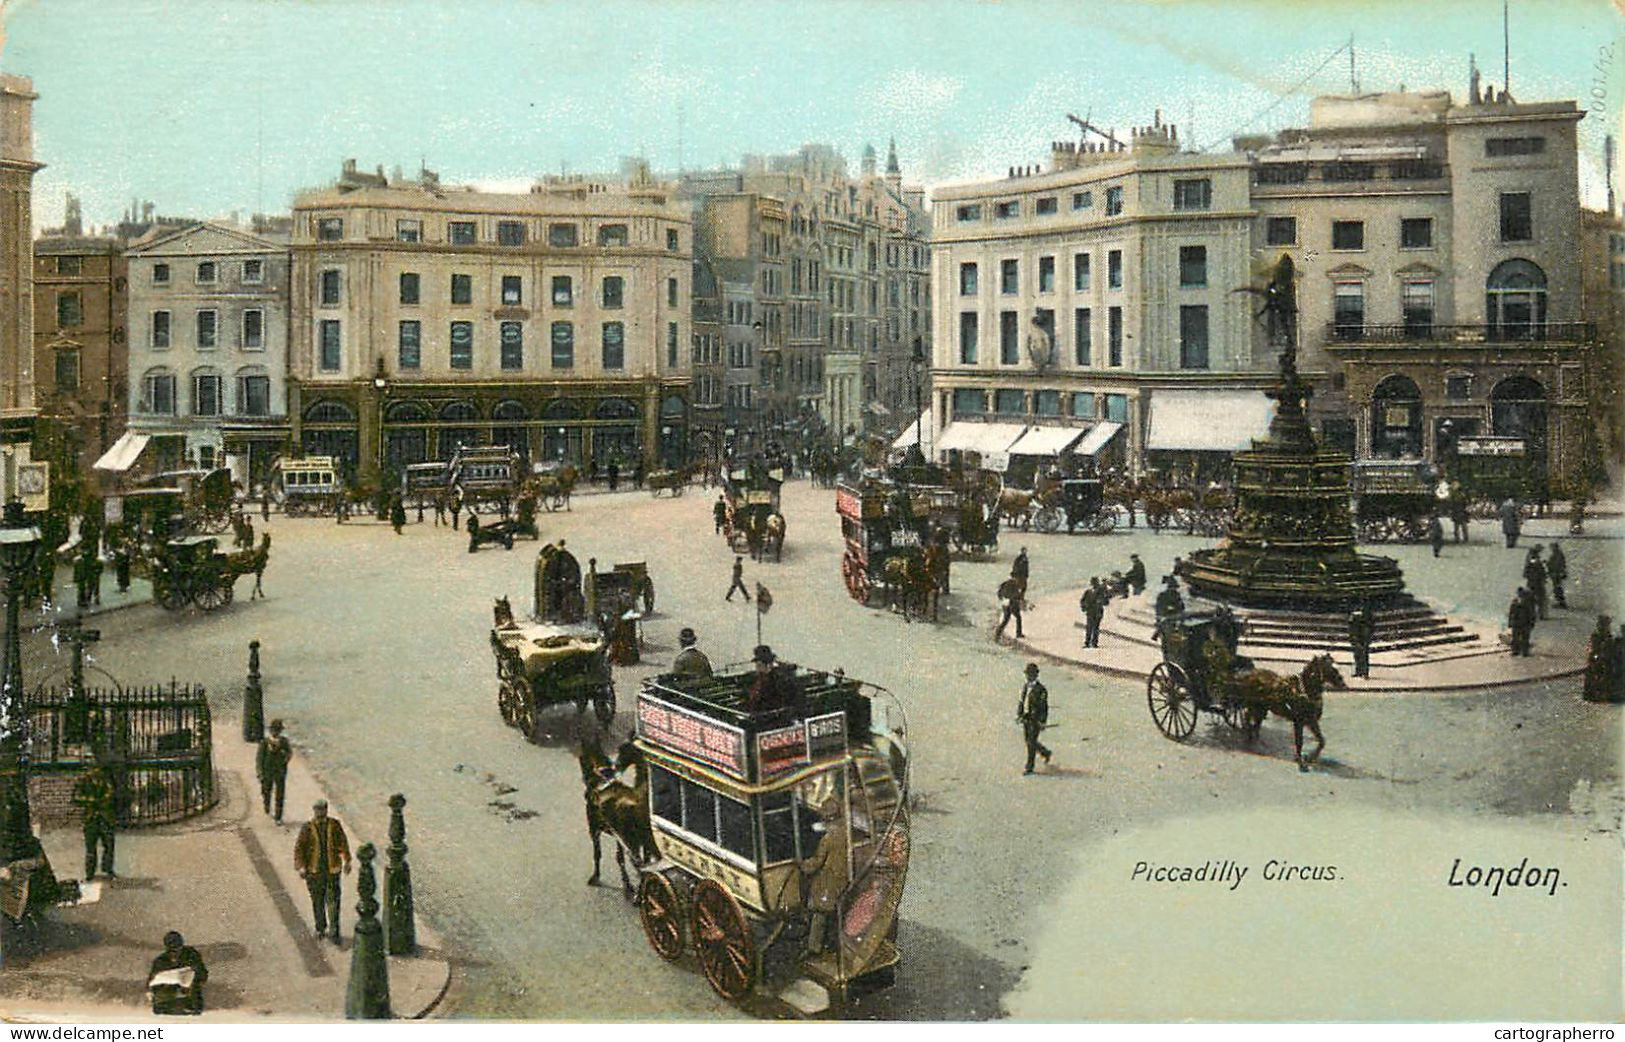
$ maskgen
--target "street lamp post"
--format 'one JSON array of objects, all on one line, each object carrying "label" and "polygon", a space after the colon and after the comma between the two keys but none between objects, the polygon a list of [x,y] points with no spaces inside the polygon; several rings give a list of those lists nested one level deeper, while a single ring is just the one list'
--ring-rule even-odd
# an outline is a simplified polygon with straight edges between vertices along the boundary
[{"label": "street lamp post", "polygon": [[915,448],[920,452],[923,432],[921,393],[921,383],[925,361],[923,350],[923,338],[918,336],[914,340],[913,350],[911,358],[911,373],[913,377],[914,409],[916,432]]},{"label": "street lamp post", "polygon": [[0,865],[42,856],[41,844],[33,834],[27,786],[26,717],[20,647],[20,617],[21,585],[40,548],[40,532],[25,522],[21,500],[6,502],[0,528],[0,566],[6,582],[6,625],[4,637],[4,672],[0,687],[0,728],[0,783],[5,787],[0,797]]}]

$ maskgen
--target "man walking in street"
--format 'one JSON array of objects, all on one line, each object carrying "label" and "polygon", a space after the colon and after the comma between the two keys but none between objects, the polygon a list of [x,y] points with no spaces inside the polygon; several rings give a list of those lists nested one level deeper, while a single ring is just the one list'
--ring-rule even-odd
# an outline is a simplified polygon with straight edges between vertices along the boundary
[{"label": "man walking in street", "polygon": [[607,469],[608,479],[608,490],[613,493],[618,489],[620,470],[620,463],[618,457],[614,457],[609,461]]},{"label": "man walking in street", "polygon": [[1138,595],[1144,592],[1147,582],[1147,573],[1144,565],[1137,553],[1130,553],[1131,564],[1125,578],[1129,585],[1130,591],[1133,595]]},{"label": "man walking in street", "polygon": [[1513,497],[1509,496],[1500,504],[1499,513],[1501,525],[1507,548],[1515,548],[1521,527],[1521,521],[1518,504]]},{"label": "man walking in street", "polygon": [[1457,543],[1465,543],[1469,541],[1469,534],[1468,529],[1470,517],[1467,499],[1458,490],[1451,498],[1449,502],[1449,510],[1453,532],[1453,541]]},{"label": "man walking in street", "polygon": [[1427,529],[1427,535],[1432,551],[1432,556],[1438,558],[1445,540],[1442,524],[1440,519],[1436,514],[1430,517]]},{"label": "man walking in street", "polygon": [[397,492],[391,496],[389,508],[390,523],[397,535],[401,535],[407,519],[402,496]]},{"label": "man walking in street", "polygon": [[72,796],[73,802],[81,808],[85,858],[85,878],[90,879],[95,877],[99,850],[102,875],[115,879],[115,834],[117,819],[115,788],[111,775],[103,763],[98,762],[77,782]]},{"label": "man walking in street", "polygon": [[1033,775],[1035,768],[1035,756],[1041,755],[1047,765],[1051,760],[1053,752],[1040,742],[1040,735],[1047,722],[1048,708],[1047,688],[1038,680],[1040,670],[1036,663],[1029,663],[1025,670],[1026,679],[1018,702],[1017,719],[1022,725],[1026,751],[1025,775]]},{"label": "man walking in street", "polygon": [[750,603],[750,595],[743,581],[743,555],[736,555],[732,570],[732,580],[724,600],[731,602],[732,595],[736,590],[742,594],[746,603]]},{"label": "man walking in street", "polygon": [[262,486],[260,499],[262,523],[268,523],[270,516],[271,494],[270,490],[268,486]]},{"label": "man walking in street", "polygon": [[995,630],[995,641],[1001,640],[1005,628],[1013,618],[1016,629],[1015,635],[1017,639],[1024,639],[1023,627],[1024,587],[1012,576],[1002,582],[997,591],[997,595],[1002,605],[1002,617]]},{"label": "man walking in street", "polygon": [[721,534],[723,530],[723,526],[726,519],[727,509],[726,503],[724,497],[719,494],[712,509],[714,522],[714,534]]},{"label": "man walking in street", "polygon": [[1370,654],[1374,633],[1374,619],[1368,605],[1360,604],[1351,614],[1349,620],[1349,634],[1353,665],[1353,676],[1361,678],[1370,678]]},{"label": "man walking in street", "polygon": [[1018,582],[1024,595],[1028,584],[1030,565],[1026,547],[1022,547],[1013,561],[1010,576]]},{"label": "man walking in street", "polygon": [[1543,620],[1548,619],[1547,572],[1544,562],[1540,559],[1541,548],[1538,544],[1529,550],[1523,573],[1536,613],[1536,618]]},{"label": "man walking in street", "polygon": [[679,633],[679,644],[681,649],[673,664],[673,673],[685,676],[708,678],[712,676],[712,666],[707,656],[697,648],[697,635],[692,628],[684,627]]},{"label": "man walking in street", "polygon": [[283,721],[274,718],[268,725],[268,734],[262,741],[256,754],[256,775],[259,781],[264,812],[272,817],[277,824],[281,824],[283,816],[287,769],[291,756],[291,746],[283,734]]},{"label": "man walking in street", "polygon": [[294,858],[299,875],[305,880],[312,902],[316,933],[329,937],[335,945],[340,941],[341,874],[350,872],[352,866],[346,833],[339,821],[328,816],[328,803],[319,799],[313,806],[313,818],[303,826],[296,841]]},{"label": "man walking in street", "polygon": [[1546,567],[1547,575],[1550,581],[1553,598],[1557,607],[1567,609],[1565,592],[1563,586],[1567,574],[1566,556],[1558,543],[1554,541],[1549,544],[1550,552]]},{"label": "man walking in street", "polygon": [[1099,631],[1109,594],[1104,588],[1098,576],[1091,578],[1089,587],[1085,590],[1080,600],[1080,607],[1085,616],[1085,648],[1098,648]]},{"label": "man walking in street", "polygon": [[1510,648],[1512,656],[1529,656],[1533,624],[1533,613],[1527,589],[1520,587],[1511,602],[1508,612],[1508,628],[1510,632]]},{"label": "man walking in street", "polygon": [[454,489],[451,495],[450,506],[451,525],[454,530],[460,530],[460,513],[463,507],[463,500],[461,491]]}]

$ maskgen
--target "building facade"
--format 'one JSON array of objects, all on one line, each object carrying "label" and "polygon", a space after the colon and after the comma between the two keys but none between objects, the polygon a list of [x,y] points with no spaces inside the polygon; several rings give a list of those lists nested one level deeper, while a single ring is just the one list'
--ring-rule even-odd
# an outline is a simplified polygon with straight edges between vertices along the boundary
[{"label": "building facade", "polygon": [[1582,316],[1595,332],[1586,378],[1595,452],[1598,462],[1604,465],[1625,459],[1625,414],[1622,410],[1625,393],[1625,221],[1617,211],[1586,210],[1581,213]]},{"label": "building facade", "polygon": [[27,76],[0,75],[0,444],[4,459],[3,490],[6,501],[17,495],[17,469],[29,463],[35,408],[33,351],[32,179],[43,165],[33,159],[32,106],[37,97]]},{"label": "building facade", "polygon": [[92,465],[124,433],[128,412],[127,263],[116,239],[80,235],[82,230],[73,223],[34,242],[34,365],[39,422],[35,452],[50,459],[63,477],[88,475]]},{"label": "building facade", "polygon": [[127,247],[129,432],[149,439],[145,466],[162,470],[185,466],[229,466],[247,488],[265,481],[288,436],[286,379],[288,348],[289,255],[287,241],[205,221],[177,229],[160,228]]},{"label": "building facade", "polygon": [[549,179],[518,195],[441,186],[428,171],[416,182],[357,172],[352,160],[335,186],[299,197],[294,204],[289,390],[293,445],[303,453],[336,455],[361,483],[389,482],[407,463],[449,458],[459,445],[508,444],[531,461],[566,460],[580,465],[641,458],[650,466],[686,459],[690,418],[692,227],[688,208],[672,203],[671,190],[639,171],[624,185],[586,178]]}]

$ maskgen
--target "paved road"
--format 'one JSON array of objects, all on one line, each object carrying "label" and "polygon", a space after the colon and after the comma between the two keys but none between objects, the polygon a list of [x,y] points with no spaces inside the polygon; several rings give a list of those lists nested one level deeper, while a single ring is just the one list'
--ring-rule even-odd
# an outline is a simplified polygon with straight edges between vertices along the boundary
[{"label": "paved road", "polygon": [[[849,672],[903,694],[910,709],[915,758],[916,843],[901,927],[907,958],[897,987],[860,1005],[858,1016],[969,1020],[996,1017],[1035,959],[1035,942],[1078,886],[1081,859],[1122,832],[1269,809],[1308,814],[1332,806],[1417,816],[1434,823],[1531,819],[1563,835],[1618,832],[1618,715],[1579,701],[1576,682],[1463,696],[1368,697],[1335,701],[1327,710],[1324,768],[1306,776],[1292,769],[1290,734],[1275,722],[1252,750],[1204,727],[1183,747],[1164,740],[1152,726],[1137,684],[1049,667],[1055,767],[1024,780],[1015,705],[1023,660],[991,642],[995,588],[1018,544],[1030,546],[1035,594],[1063,589],[1140,551],[1153,575],[1203,541],[1174,535],[1008,536],[998,560],[954,564],[955,595],[937,626],[914,623],[851,603],[841,586],[832,493],[793,482],[784,493],[790,535],[782,564],[747,564],[747,582],[763,581],[775,595],[763,634],[785,659]],[[468,1016],[587,1019],[732,1017],[689,961],[668,966],[648,951],[634,911],[611,886],[591,889],[571,712],[553,718],[550,738],[534,746],[500,723],[487,634],[495,595],[528,605],[535,543],[467,554],[465,537],[422,523],[397,536],[384,524],[277,519],[265,602],[240,602],[218,615],[169,614],[147,605],[104,617],[99,662],[127,681],[176,675],[208,684],[224,719],[217,739],[233,741],[248,639],[262,640],[268,714],[281,716],[355,835],[382,842],[390,792],[405,792],[418,907],[468,960],[460,1010]],[[648,559],[661,614],[647,625],[646,667],[618,671],[622,733],[639,677],[671,660],[679,626],[694,625],[714,662],[746,659],[755,640],[755,606],[723,603],[731,557],[710,528],[710,496],[696,490],[675,501],[642,493],[577,497],[572,512],[542,516],[543,534],[603,563]],[[1483,542],[1433,561],[1424,548],[1396,549],[1414,586],[1466,612],[1494,618],[1519,574],[1522,556]],[[1621,542],[1592,539],[1569,543],[1575,609],[1598,611],[1609,592],[1596,576],[1618,573]]]}]

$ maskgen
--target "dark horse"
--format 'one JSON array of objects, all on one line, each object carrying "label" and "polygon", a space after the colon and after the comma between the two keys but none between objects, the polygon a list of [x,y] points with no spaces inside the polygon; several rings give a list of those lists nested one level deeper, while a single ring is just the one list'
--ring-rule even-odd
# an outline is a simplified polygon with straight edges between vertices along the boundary
[{"label": "dark horse", "polygon": [[[604,754],[598,737],[583,739],[578,757],[583,781],[586,817],[593,848],[594,871],[587,885],[596,885],[600,882],[601,834],[607,832],[616,840],[616,858],[626,897],[630,900],[636,891],[626,869],[626,853],[630,851],[634,867],[640,867],[658,857],[648,810],[647,765],[630,737],[620,748],[614,763]],[[627,768],[634,770],[634,781],[630,786],[616,778],[617,772]]]},{"label": "dark horse", "polygon": [[[1307,771],[1309,764],[1317,761],[1326,743],[1319,726],[1324,706],[1323,693],[1327,688],[1344,689],[1347,684],[1329,654],[1322,654],[1310,660],[1297,677],[1282,676],[1265,670],[1254,669],[1237,674],[1229,681],[1231,696],[1243,709],[1246,715],[1246,732],[1249,740],[1255,740],[1265,719],[1271,712],[1289,721],[1293,727],[1296,763],[1301,771]],[[1303,751],[1303,733],[1307,726],[1318,744],[1306,760]]]}]

